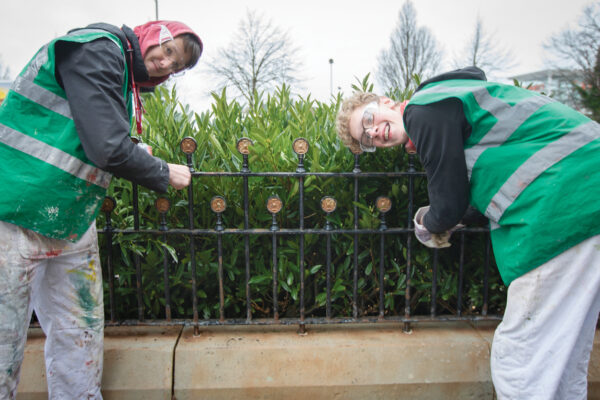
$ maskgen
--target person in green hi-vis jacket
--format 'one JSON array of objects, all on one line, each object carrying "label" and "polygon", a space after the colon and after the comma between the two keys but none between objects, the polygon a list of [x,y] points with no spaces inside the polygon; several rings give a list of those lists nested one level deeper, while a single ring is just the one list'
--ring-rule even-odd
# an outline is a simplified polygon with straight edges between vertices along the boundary
[{"label": "person in green hi-vis jacket", "polygon": [[493,249],[500,274],[508,289],[506,310],[494,336],[491,358],[492,379],[499,399],[587,399],[587,369],[600,308],[600,182],[600,125],[578,112],[546,96],[522,88],[487,81],[484,72],[474,66],[439,75],[422,83],[408,102],[398,103],[372,93],[356,93],[344,102],[337,116],[337,131],[345,146],[371,152],[376,149],[403,145],[417,151],[427,174],[430,205],[419,208],[414,217],[415,235],[427,247],[440,248],[450,246],[449,238],[454,230],[461,227],[473,210],[488,218]]},{"label": "person in green hi-vis jacket", "polygon": [[16,79],[0,107],[0,186],[2,190],[0,197],[0,399],[15,399],[29,321],[34,310],[46,337],[45,351],[49,399],[101,399],[100,385],[102,376],[104,315],[103,294],[95,221],[112,176],[118,176],[163,193],[171,186],[178,190],[190,185],[191,175],[188,166],[168,163],[151,155],[146,148],[134,144],[129,137],[134,108],[137,128],[140,134],[142,109],[139,93],[140,87],[153,87],[175,74],[183,72],[196,64],[202,52],[202,40],[187,26],[177,21],[153,21],[132,29],[101,23],[74,30],[49,42],[38,51]]}]

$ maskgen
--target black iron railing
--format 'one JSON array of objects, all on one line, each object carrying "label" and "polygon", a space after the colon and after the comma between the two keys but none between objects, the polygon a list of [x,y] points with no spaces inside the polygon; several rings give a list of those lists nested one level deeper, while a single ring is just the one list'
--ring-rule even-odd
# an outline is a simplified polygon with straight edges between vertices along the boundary
[{"label": "black iron railing", "polygon": [[[415,315],[411,309],[411,279],[414,247],[421,245],[413,240],[412,227],[414,179],[424,179],[424,173],[415,169],[413,156],[409,156],[408,170],[400,172],[364,172],[360,170],[360,154],[354,154],[354,169],[350,172],[310,172],[305,170],[304,157],[309,143],[301,138],[294,141],[293,148],[299,159],[295,172],[254,172],[250,170],[248,159],[250,140],[244,137],[238,141],[238,151],[242,154],[243,164],[240,172],[200,172],[193,169],[192,157],[196,149],[196,142],[191,138],[185,138],[181,145],[193,178],[188,190],[188,228],[171,228],[166,215],[172,205],[166,197],[159,197],[154,204],[160,215],[158,229],[141,229],[138,208],[138,188],[133,184],[133,229],[114,229],[111,218],[116,202],[108,196],[102,208],[106,224],[98,232],[104,236],[103,262],[108,284],[110,315],[109,324],[180,324],[191,325],[197,328],[206,325],[233,324],[297,324],[303,333],[307,324],[319,324],[392,321],[404,323],[404,329],[409,330],[411,322],[436,321],[501,319],[499,315],[488,315],[489,291],[489,279],[492,269],[489,230],[485,228],[465,228],[457,232],[459,252],[455,313],[440,315],[437,310],[439,261],[440,250],[432,250],[430,304],[428,315]],[[163,243],[183,237],[189,238],[189,247],[191,275],[191,316],[181,319],[172,319],[170,284],[170,263],[167,249],[163,247],[164,319],[148,321],[144,317],[142,266],[144,259],[139,253],[134,255],[138,320],[118,320],[116,305],[119,300],[115,294],[115,278],[113,268],[113,239],[115,235],[142,235],[162,238]],[[305,179],[311,176],[344,179],[351,183],[354,189],[354,225],[350,227],[334,227],[327,218],[323,228],[305,227]],[[269,197],[266,206],[273,218],[270,227],[251,227],[249,221],[250,215],[248,181],[250,177],[269,177],[295,179],[299,182],[298,201],[298,226],[294,228],[280,228],[276,218],[282,207],[282,201],[276,196]],[[243,187],[243,228],[226,228],[221,218],[227,207],[227,199],[220,196],[213,197],[210,205],[217,224],[210,228],[195,227],[194,183],[199,179],[209,179],[215,177],[241,179]],[[407,219],[405,227],[390,227],[385,217],[393,205],[389,197],[379,196],[375,205],[381,221],[377,229],[360,229],[358,205],[361,179],[382,179],[402,178],[407,180]],[[198,307],[198,279],[195,241],[203,236],[216,238],[219,319],[200,319]],[[251,305],[253,300],[250,287],[252,264],[249,238],[257,236],[271,237],[272,311],[268,318],[254,318]],[[326,290],[325,315],[321,317],[307,316],[305,300],[305,235],[317,235],[325,241],[325,270]],[[223,260],[223,237],[240,237],[239,245],[244,247],[245,285],[245,318],[227,318],[225,311],[224,274],[228,267]],[[352,237],[354,249],[352,256],[352,306],[350,315],[334,315],[332,308],[332,237],[340,234]],[[299,305],[296,316],[282,318],[279,313],[278,260],[279,245],[277,239],[282,236],[298,237]],[[386,238],[395,235],[405,237],[406,261],[405,301],[403,314],[388,315],[384,306],[386,259]],[[379,238],[378,287],[378,306],[376,312],[366,316],[359,312],[359,238],[362,234]],[[466,234],[484,236],[482,300],[481,307],[475,313],[463,311],[464,269],[466,253],[465,238]],[[334,195],[321,198],[320,209],[327,215],[336,212],[337,202]]]}]

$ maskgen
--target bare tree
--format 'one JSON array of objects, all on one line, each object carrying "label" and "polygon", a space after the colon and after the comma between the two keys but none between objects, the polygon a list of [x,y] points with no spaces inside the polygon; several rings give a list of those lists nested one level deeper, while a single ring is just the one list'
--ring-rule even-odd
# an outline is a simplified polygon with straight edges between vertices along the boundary
[{"label": "bare tree", "polygon": [[600,50],[599,48],[596,58],[595,64],[590,76],[589,75],[586,84],[580,86],[576,84],[574,85],[575,91],[579,96],[579,100],[585,111],[591,118],[600,123]]},{"label": "bare tree", "polygon": [[468,66],[476,66],[488,73],[502,69],[508,69],[514,66],[513,56],[510,52],[497,46],[498,41],[491,35],[484,31],[481,19],[479,16],[476,21],[474,32],[470,40],[466,45],[461,55],[455,58],[453,63],[456,69]]},{"label": "bare tree", "polygon": [[579,21],[577,28],[564,30],[554,35],[544,44],[544,48],[552,55],[551,60],[551,64],[557,68],[574,69],[578,69],[582,71],[584,75],[584,79],[586,83],[592,84],[596,78],[594,72],[597,53],[600,47],[600,2],[596,2],[585,7]]},{"label": "bare tree", "polygon": [[377,75],[378,80],[385,90],[398,89],[405,91],[414,86],[413,79],[415,74],[425,79],[431,74],[435,73],[440,63],[442,54],[437,42],[427,27],[417,27],[416,14],[412,1],[408,0],[402,6],[396,27],[390,38],[390,47],[381,51],[378,64]]},{"label": "bare tree", "polygon": [[0,57],[0,79],[5,80],[11,79],[10,78],[11,74],[10,73],[10,68],[6,65],[4,63],[1,56]]},{"label": "bare tree", "polygon": [[218,50],[218,55],[207,63],[210,74],[219,80],[218,85],[219,89],[234,87],[237,97],[244,97],[251,107],[254,103],[256,97],[260,92],[272,90],[276,85],[284,83],[290,85],[298,82],[296,75],[301,67],[301,64],[295,57],[299,50],[292,43],[288,33],[275,26],[269,21],[264,21],[263,17],[252,11],[247,11],[246,16],[241,22],[234,38],[227,46]]}]

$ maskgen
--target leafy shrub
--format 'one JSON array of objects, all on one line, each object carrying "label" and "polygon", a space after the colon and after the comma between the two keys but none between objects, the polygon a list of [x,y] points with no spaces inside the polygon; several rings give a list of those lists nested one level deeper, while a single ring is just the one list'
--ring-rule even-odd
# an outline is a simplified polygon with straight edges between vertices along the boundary
[{"label": "leafy shrub", "polygon": [[[303,163],[308,172],[349,172],[354,168],[355,156],[340,143],[335,132],[335,117],[342,100],[341,95],[324,104],[309,97],[294,99],[285,84],[273,94],[260,95],[252,108],[246,110],[236,101],[228,99],[225,91],[214,95],[211,110],[198,114],[178,102],[175,89],[157,88],[154,94],[145,96],[144,142],[153,146],[153,154],[170,162],[186,164],[186,158],[179,148],[182,138],[193,137],[197,142],[197,149],[193,155],[193,168],[197,171],[241,171],[243,159],[236,149],[237,139],[244,137],[252,139],[248,165],[253,172],[295,172],[299,159],[292,149],[292,142],[299,137],[307,139],[310,146]],[[160,229],[160,216],[154,205],[157,194],[140,187],[138,198],[140,233],[114,233],[112,257],[117,318],[137,318],[138,308],[136,290],[135,257],[141,258],[142,278],[141,287],[145,318],[164,318],[165,303],[163,269],[167,257],[172,318],[192,319],[192,284],[190,238],[186,235],[162,235],[143,233],[148,229]],[[408,227],[410,184],[415,207],[427,204],[426,180],[423,176],[360,179],[359,201],[355,204],[353,178],[306,176],[304,180],[304,225],[306,229],[323,228],[328,220],[335,228],[352,229],[354,225],[354,205],[359,209],[358,228],[377,229],[381,221],[374,205],[377,196],[389,196],[394,207],[386,215],[387,227]],[[464,286],[458,306],[459,233],[455,235],[453,248],[439,252],[438,288],[435,303],[440,313],[481,313],[483,301],[484,234],[467,234],[465,240]],[[221,220],[225,228],[244,229],[243,177],[199,176],[193,178],[194,229],[214,229],[218,219],[208,206],[214,195],[223,196],[228,204]],[[299,183],[297,177],[262,177],[249,177],[249,228],[269,229],[273,218],[266,208],[267,197],[275,194],[282,200],[283,208],[276,218],[279,228],[297,229],[299,225]],[[217,235],[199,235],[194,237],[199,318],[210,319],[219,318],[219,300]],[[272,235],[250,235],[250,292],[253,318],[273,317],[272,278]],[[220,236],[223,250],[225,317],[246,318],[246,283],[243,235],[225,234]],[[279,235],[277,239],[278,283],[278,310],[281,317],[298,317],[300,305],[299,235]],[[352,316],[354,235],[335,233],[332,237],[332,296],[333,316]],[[408,234],[385,235],[385,315],[405,315],[406,266]],[[306,316],[324,316],[326,296],[325,237],[307,233],[304,237],[304,263]],[[358,316],[378,315],[379,299],[379,233],[359,237]],[[412,314],[430,314],[433,253],[413,240],[410,275]],[[113,229],[131,229],[135,227],[134,186],[128,181],[114,178],[108,193],[118,203],[110,218]],[[407,171],[411,161],[401,149],[387,149],[359,156],[361,171]],[[166,216],[168,229],[189,228],[188,191],[168,190],[171,207]],[[490,271],[490,313],[502,311],[504,298],[502,285],[492,260]],[[327,216],[320,208],[320,199],[328,194],[338,201],[337,211]],[[101,235],[102,257],[106,265],[107,235]],[[355,89],[370,89],[367,76]],[[105,227],[106,215],[99,215],[99,227]],[[105,287],[108,295],[109,281],[105,277]],[[394,93],[401,97],[408,93]]]}]

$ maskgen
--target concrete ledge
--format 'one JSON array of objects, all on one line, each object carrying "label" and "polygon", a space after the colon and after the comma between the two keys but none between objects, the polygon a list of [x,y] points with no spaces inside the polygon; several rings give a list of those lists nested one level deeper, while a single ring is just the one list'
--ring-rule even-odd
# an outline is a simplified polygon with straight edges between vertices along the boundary
[{"label": "concrete ledge", "polygon": [[178,326],[164,327],[140,326],[138,327],[109,327],[105,329],[104,366],[102,384],[102,393],[105,400],[115,399],[148,400],[171,399],[173,379],[173,356],[182,328]]},{"label": "concrete ledge", "polygon": [[[309,325],[307,335],[298,335],[296,326],[221,326],[202,328],[198,336],[194,336],[192,328],[170,327],[111,327],[106,329],[103,393],[105,399],[172,399],[172,393],[177,400],[192,399],[269,399],[308,398],[312,400],[327,399],[494,399],[489,369],[489,352],[496,323],[456,323],[423,323],[414,325],[411,334],[402,333],[402,325],[389,323],[362,325]],[[43,353],[44,337],[39,329],[30,329],[19,388],[18,400],[47,399]],[[600,335],[596,335],[589,371],[589,399],[600,400]]]},{"label": "concrete ledge", "polygon": [[176,351],[175,386],[174,392],[177,399],[263,399],[267,398],[356,399],[484,399],[493,397],[493,388],[489,372],[489,353],[494,324],[476,328],[467,322],[421,324],[414,327],[411,334],[403,333],[401,324],[339,325],[309,326],[307,335],[298,335],[296,326],[247,327],[216,327],[204,329],[195,337],[191,328],[184,330]]},{"label": "concrete ledge", "polygon": [[[148,400],[161,399],[170,400],[172,395],[173,375],[173,353],[182,328],[177,326],[165,327],[141,326],[137,327],[105,327],[104,356],[104,364],[102,384],[102,392],[105,400],[130,399]],[[17,400],[44,400],[48,398],[46,383],[44,357],[44,336],[40,328],[33,328],[29,330]]]}]

